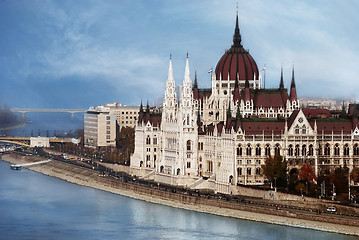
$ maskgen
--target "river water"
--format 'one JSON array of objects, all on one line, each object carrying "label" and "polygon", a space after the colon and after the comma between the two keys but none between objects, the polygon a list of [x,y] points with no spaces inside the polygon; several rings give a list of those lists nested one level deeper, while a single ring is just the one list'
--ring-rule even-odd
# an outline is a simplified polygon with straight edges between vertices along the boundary
[{"label": "river water", "polygon": [[23,168],[21,171],[10,170],[10,164],[0,160],[0,239],[84,239],[88,240],[95,239],[254,239],[268,240],[273,239],[323,239],[327,240],[358,239],[354,237],[318,231],[255,222],[235,219],[184,210],[138,200],[74,184]]}]

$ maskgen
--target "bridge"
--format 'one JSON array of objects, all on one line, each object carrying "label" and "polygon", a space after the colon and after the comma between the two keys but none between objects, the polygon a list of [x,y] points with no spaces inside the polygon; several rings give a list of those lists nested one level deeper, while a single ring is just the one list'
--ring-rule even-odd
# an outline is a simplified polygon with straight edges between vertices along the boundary
[{"label": "bridge", "polygon": [[[30,145],[30,137],[0,137],[0,142],[5,142],[19,145],[29,147]],[[68,143],[72,142],[72,139],[68,138],[49,138],[50,144],[53,143]]]},{"label": "bridge", "polygon": [[51,161],[50,159],[42,161],[41,161],[29,163],[21,164],[13,164],[11,165],[11,169],[16,170],[21,170],[22,167],[32,166],[35,165],[47,163]]},{"label": "bridge", "polygon": [[47,112],[48,113],[53,113],[66,112],[71,113],[71,118],[73,118],[74,114],[77,113],[81,112],[85,112],[88,110],[86,109],[43,109],[25,108],[11,108],[10,111],[13,112],[17,112],[21,113],[21,117],[23,121],[25,117],[25,113],[32,112],[43,113]]}]

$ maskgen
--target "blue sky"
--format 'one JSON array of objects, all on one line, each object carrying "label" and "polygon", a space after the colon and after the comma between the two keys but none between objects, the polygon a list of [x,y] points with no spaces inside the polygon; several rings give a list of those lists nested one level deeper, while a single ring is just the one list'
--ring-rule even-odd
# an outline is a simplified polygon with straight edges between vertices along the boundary
[{"label": "blue sky", "polygon": [[[70,0],[0,0],[0,77],[1,85],[0,104],[6,104],[11,107],[82,108],[116,101],[129,105],[138,105],[140,101],[159,104],[163,96],[168,70],[168,55],[172,54],[173,65],[176,84],[179,85],[183,82],[186,53],[189,53],[190,67],[192,78],[196,69],[198,75],[199,87],[210,87],[210,79],[208,69],[215,66],[226,49],[230,48],[235,25],[236,1],[144,0],[140,1],[124,0]],[[358,29],[359,19],[357,12],[359,1],[323,0],[294,1],[290,0],[239,0],[239,20],[243,46],[248,49],[260,69],[266,64],[266,87],[278,87],[281,67],[283,65],[285,85],[289,88],[292,66],[295,66],[297,93],[299,97],[329,97],[359,101],[359,33]]]}]

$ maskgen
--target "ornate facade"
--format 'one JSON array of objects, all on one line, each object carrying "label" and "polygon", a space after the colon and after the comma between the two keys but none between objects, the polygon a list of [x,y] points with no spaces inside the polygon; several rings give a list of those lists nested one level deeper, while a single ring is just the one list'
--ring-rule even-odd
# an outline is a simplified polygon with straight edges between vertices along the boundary
[{"label": "ornate facade", "polygon": [[189,60],[187,54],[184,78],[178,98],[175,89],[175,82],[172,69],[172,61],[170,57],[168,76],[161,114],[152,114],[141,106],[135,133],[135,151],[131,159],[131,167],[138,175],[175,185],[181,185],[194,188],[208,187],[210,181],[216,190],[222,192],[230,192],[230,187],[238,184],[251,185],[261,185],[266,181],[261,169],[267,156],[279,154],[288,161],[289,168],[298,168],[305,163],[309,163],[315,170],[316,174],[327,174],[338,166],[359,167],[359,135],[357,110],[359,105],[352,105],[347,114],[341,118],[331,117],[330,111],[323,109],[301,109],[297,96],[293,68],[290,91],[284,88],[283,71],[280,78],[279,87],[275,89],[263,89],[261,75],[253,58],[242,46],[237,16],[232,46],[225,53],[219,61],[212,76],[212,89],[199,89],[196,74],[192,85],[189,67]]}]

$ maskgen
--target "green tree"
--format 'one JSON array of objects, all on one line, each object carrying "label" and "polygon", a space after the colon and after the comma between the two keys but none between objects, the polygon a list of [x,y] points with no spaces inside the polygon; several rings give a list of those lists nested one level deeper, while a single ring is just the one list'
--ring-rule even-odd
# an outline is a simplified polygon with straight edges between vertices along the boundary
[{"label": "green tree", "polygon": [[265,163],[262,167],[263,173],[266,177],[268,179],[273,183],[275,180],[277,186],[282,187],[286,186],[287,168],[287,164],[286,160],[281,157],[283,156],[277,155],[273,156],[275,157],[269,156],[267,157]]}]

